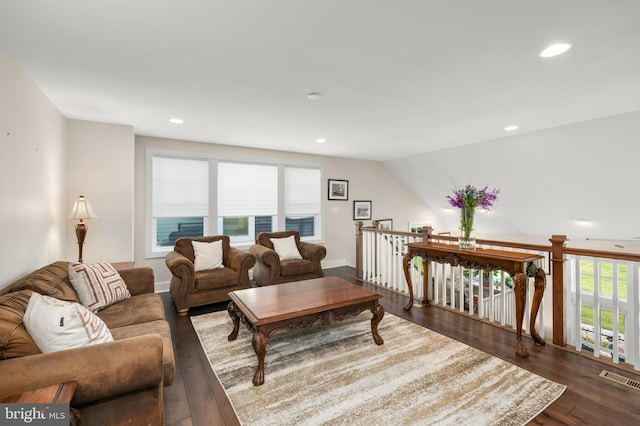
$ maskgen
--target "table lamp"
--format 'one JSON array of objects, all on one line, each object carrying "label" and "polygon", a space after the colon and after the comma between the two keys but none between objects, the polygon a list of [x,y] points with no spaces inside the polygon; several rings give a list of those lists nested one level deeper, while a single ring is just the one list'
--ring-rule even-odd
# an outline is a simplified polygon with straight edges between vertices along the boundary
[{"label": "table lamp", "polygon": [[75,232],[77,237],[77,241],[79,249],[79,253],[78,262],[82,263],[82,256],[83,246],[87,231],[87,227],[83,221],[85,219],[99,218],[94,212],[91,206],[84,196],[80,195],[78,200],[75,201],[68,219],[79,219],[79,223],[75,226]]}]

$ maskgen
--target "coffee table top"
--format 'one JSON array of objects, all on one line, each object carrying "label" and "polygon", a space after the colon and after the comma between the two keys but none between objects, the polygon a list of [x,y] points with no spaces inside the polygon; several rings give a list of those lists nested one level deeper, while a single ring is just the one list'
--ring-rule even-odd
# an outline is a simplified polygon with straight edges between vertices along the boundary
[{"label": "coffee table top", "polygon": [[383,296],[357,285],[336,277],[324,277],[314,279],[234,291],[229,293],[230,298],[236,305],[254,325],[259,325],[339,308],[382,298]]}]

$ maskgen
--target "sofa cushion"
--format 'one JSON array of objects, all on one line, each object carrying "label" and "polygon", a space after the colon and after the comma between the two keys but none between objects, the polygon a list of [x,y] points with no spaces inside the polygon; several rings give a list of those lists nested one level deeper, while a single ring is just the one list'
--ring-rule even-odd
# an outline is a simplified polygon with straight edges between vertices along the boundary
[{"label": "sofa cushion", "polygon": [[119,340],[131,337],[153,334],[160,334],[163,344],[163,366],[164,386],[169,386],[173,383],[175,371],[175,366],[170,327],[166,321],[161,320],[138,324],[134,324],[117,328],[111,330],[114,340]]},{"label": "sofa cushion", "polygon": [[101,262],[93,264],[84,264],[75,262],[69,264],[68,271],[70,281],[82,304],[94,312],[130,297],[132,297],[126,285],[118,273],[113,266],[105,262]]},{"label": "sofa cushion", "polygon": [[5,294],[26,289],[31,290],[40,294],[72,302],[81,302],[69,280],[68,269],[69,262],[62,261],[58,261],[45,266],[29,274],[3,289],[0,294]]},{"label": "sofa cushion", "polygon": [[113,340],[111,333],[103,321],[87,308],[78,303],[59,300],[51,297],[33,293],[29,301],[23,320],[25,328],[43,353],[53,352],[61,350],[108,342]]},{"label": "sofa cushion", "polygon": [[306,260],[303,259],[299,260],[293,260],[285,261],[281,263],[281,276],[289,276],[300,275],[314,272],[314,266],[313,262]]},{"label": "sofa cushion", "polygon": [[0,359],[4,359],[39,354],[41,352],[34,341],[29,334],[23,324],[23,317],[28,305],[29,300],[34,291],[30,290],[21,290],[16,292],[11,293],[0,296]]},{"label": "sofa cushion", "polygon": [[284,238],[271,238],[274,249],[278,255],[281,261],[287,260],[291,260],[302,259],[301,255],[296,244],[295,236],[291,235],[291,236]]},{"label": "sofa cushion", "polygon": [[193,248],[195,256],[194,263],[194,271],[198,272],[199,271],[215,269],[223,267],[223,261],[222,240],[211,242],[204,242],[192,241]]},{"label": "sofa cushion", "polygon": [[127,325],[145,323],[157,320],[165,320],[165,313],[161,298],[158,294],[152,293],[146,293],[133,296],[103,309],[96,313],[107,325],[112,330],[118,327],[129,326]]},{"label": "sofa cushion", "polygon": [[239,277],[237,272],[229,268],[225,267],[219,269],[196,272],[195,285],[195,290],[207,290],[239,285],[238,284]]}]

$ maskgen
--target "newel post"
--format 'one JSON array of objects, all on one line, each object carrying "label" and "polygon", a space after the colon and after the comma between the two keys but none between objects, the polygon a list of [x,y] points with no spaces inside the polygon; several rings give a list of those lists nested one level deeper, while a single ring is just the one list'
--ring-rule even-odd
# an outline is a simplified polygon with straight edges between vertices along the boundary
[{"label": "newel post", "polygon": [[356,229],[356,268],[355,266],[356,272],[356,279],[362,279],[363,275],[362,266],[362,257],[363,235],[363,230],[362,232],[363,222],[359,221],[355,223]]},{"label": "newel post", "polygon": [[431,240],[433,231],[433,227],[429,225],[422,227],[423,240],[424,242],[428,242]]},{"label": "newel post", "polygon": [[553,280],[552,285],[553,307],[553,343],[556,345],[565,346],[564,327],[564,252],[566,235],[552,235],[551,239],[549,240],[552,244],[551,260],[552,266],[552,274]]}]

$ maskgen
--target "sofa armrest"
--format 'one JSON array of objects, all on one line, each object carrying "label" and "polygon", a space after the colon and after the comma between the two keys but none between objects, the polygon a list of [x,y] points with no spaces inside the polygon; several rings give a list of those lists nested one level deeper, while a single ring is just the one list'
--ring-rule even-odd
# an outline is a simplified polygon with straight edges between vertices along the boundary
[{"label": "sofa armrest", "polygon": [[165,262],[168,268],[173,275],[183,280],[185,279],[191,279],[195,277],[194,264],[185,256],[175,251],[172,251],[167,254],[165,258]]},{"label": "sofa armrest", "polygon": [[261,245],[255,244],[250,247],[250,252],[254,254],[259,262],[267,266],[271,267],[280,266],[280,259],[275,250],[269,248]]},{"label": "sofa armrest", "polygon": [[228,267],[234,270],[242,273],[246,272],[254,266],[256,262],[256,257],[253,253],[235,248],[231,247],[228,254]]},{"label": "sofa armrest", "polygon": [[155,291],[154,270],[150,267],[139,267],[135,268],[130,268],[118,270],[118,272],[125,282],[131,294],[134,295],[148,293],[154,293]]},{"label": "sofa armrest", "polygon": [[0,361],[0,398],[54,384],[72,381],[77,382],[77,388],[71,404],[79,405],[115,396],[147,389],[151,387],[162,386],[163,374],[162,356],[163,352],[162,339],[158,334],[150,334],[110,342],[55,352],[14,358]]},{"label": "sofa armrest", "polygon": [[303,258],[315,262],[319,262],[326,257],[326,248],[322,245],[301,241],[299,244],[299,250]]}]

